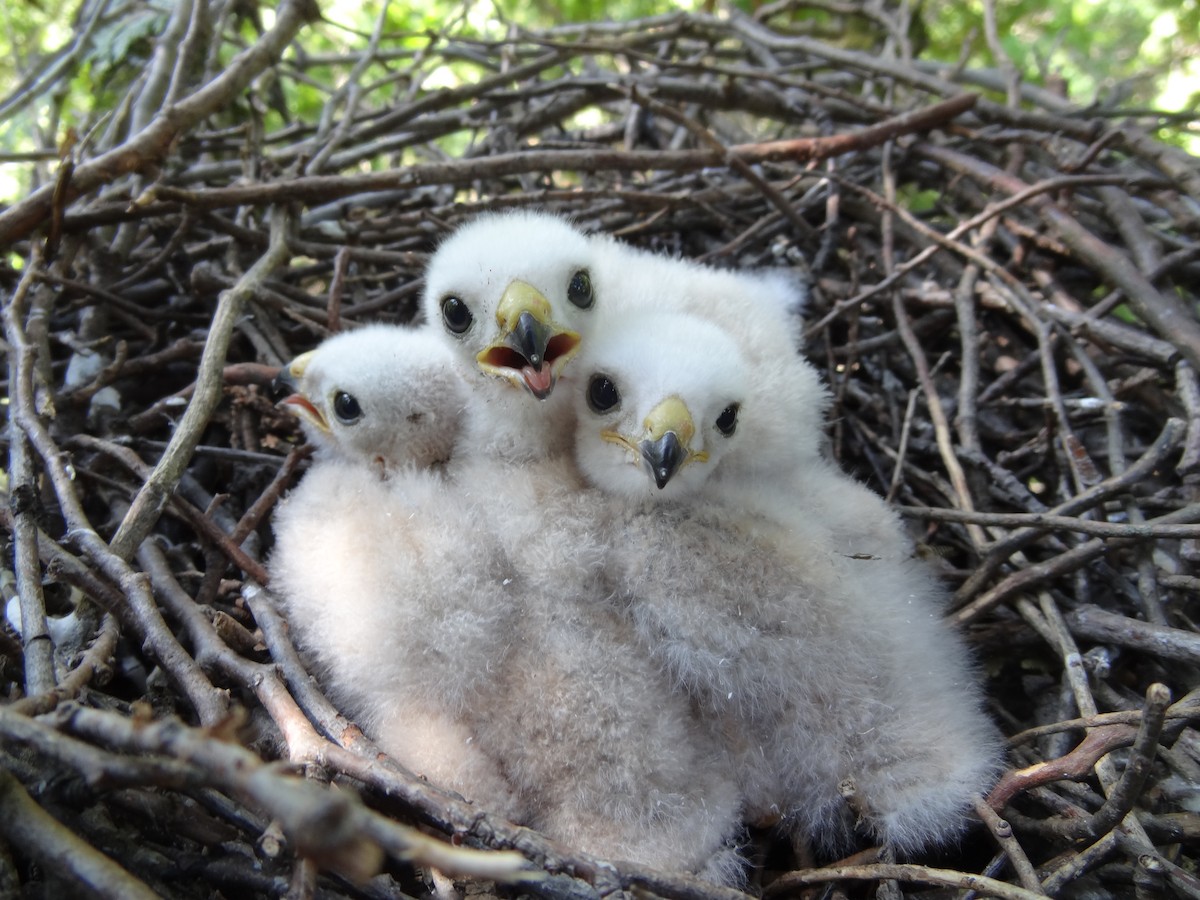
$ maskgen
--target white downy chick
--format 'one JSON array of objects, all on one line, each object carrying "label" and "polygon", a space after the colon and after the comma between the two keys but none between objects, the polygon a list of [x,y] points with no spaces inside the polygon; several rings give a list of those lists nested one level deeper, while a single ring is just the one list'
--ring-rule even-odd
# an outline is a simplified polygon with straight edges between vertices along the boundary
[{"label": "white downy chick", "polygon": [[[514,818],[523,814],[496,761],[480,750],[460,713],[479,696],[490,671],[505,656],[514,600],[506,585],[505,559],[496,546],[476,534],[470,512],[445,502],[446,481],[435,465],[450,456],[466,394],[447,347],[431,330],[375,326],[335,336],[287,366],[279,379],[296,391],[281,403],[300,417],[319,452],[305,478],[276,508],[273,525],[276,541],[270,564],[272,580],[297,643],[315,667],[332,698],[398,761],[492,810]],[[465,547],[470,547],[471,566],[463,567]]]},{"label": "white downy chick", "polygon": [[571,401],[554,388],[581,343],[581,331],[590,319],[595,296],[590,277],[592,244],[563,218],[540,212],[522,211],[481,215],[453,232],[429,259],[422,304],[426,318],[453,349],[480,407],[465,443],[478,453],[515,459],[540,456],[569,446]]},{"label": "white downy chick", "polygon": [[[720,478],[735,482],[743,504],[775,519],[821,517],[841,553],[894,558],[909,557],[913,548],[897,516],[877,494],[845,474],[821,452],[822,430],[830,399],[816,369],[799,355],[801,314],[807,298],[807,286],[786,269],[727,271],[647,252],[602,234],[592,238],[595,247],[591,273],[596,292],[605,299],[597,311],[597,320],[619,320],[649,310],[682,312],[700,317],[720,326],[742,353],[754,384],[759,386],[772,407],[771,415],[749,415],[746,427],[755,431],[745,439],[756,447],[755,454],[742,454],[722,468]],[[780,488],[781,479],[790,481],[786,490]]]},{"label": "white downy chick", "polygon": [[423,468],[448,460],[459,433],[464,391],[451,354],[431,328],[407,328],[385,325],[371,325],[328,338],[318,349],[300,355],[282,369],[275,383],[294,391],[282,401],[300,420],[306,435],[322,459],[340,458],[371,462],[385,473],[403,466]]},{"label": "white downy chick", "polygon": [[603,298],[591,282],[593,244],[563,220],[540,212],[483,215],[457,230],[433,255],[426,276],[424,307],[428,321],[439,322],[473,384],[462,441],[450,471],[460,497],[480,510],[477,518],[505,543],[523,599],[514,651],[491,706],[481,705],[472,726],[499,759],[530,812],[528,822],[553,836],[601,856],[623,858],[660,868],[700,870],[705,877],[724,882],[736,881],[741,861],[730,845],[737,826],[738,797],[714,741],[698,731],[686,696],[673,693],[653,662],[630,656],[628,626],[606,602],[597,574],[604,547],[597,542],[593,511],[581,499],[581,486],[570,460],[573,408],[570,391],[555,386],[580,345]]},{"label": "white downy chick", "polygon": [[[323,345],[292,371],[311,392],[288,405],[306,414],[326,448],[276,514],[272,583],[282,594],[289,621],[333,696],[398,761],[490,809],[600,856],[627,859],[661,869],[697,871],[708,879],[734,884],[741,876],[741,858],[733,844],[739,827],[739,795],[718,744],[699,729],[687,696],[672,692],[654,662],[630,653],[629,625],[598,592],[601,549],[579,479],[567,457],[545,458],[537,468],[469,451],[440,474],[400,463],[398,450],[376,466],[377,444],[391,441],[387,431],[371,438],[372,421],[405,422],[413,392],[427,388],[442,397],[443,410],[474,414],[476,396],[462,397],[455,380],[440,384],[441,360],[427,341],[395,355],[370,351],[366,335],[359,342],[346,335]],[[350,383],[339,369],[369,369],[377,364],[391,369],[353,383],[361,417],[324,429],[314,424],[338,418],[321,410]]]},{"label": "white downy chick", "polygon": [[[606,570],[619,605],[625,605],[640,642],[697,702],[734,755],[751,818],[780,817],[787,829],[831,850],[847,845],[852,832],[838,784],[852,778],[867,817],[860,827],[902,853],[955,839],[965,824],[974,792],[984,789],[998,766],[997,732],[980,710],[978,690],[966,652],[941,618],[943,593],[926,568],[902,558],[851,560],[839,553],[828,523],[814,516],[773,520],[738,502],[739,457],[758,453],[773,386],[758,383],[728,332],[687,317],[643,313],[593,332],[578,364],[588,384],[577,392],[577,460],[588,481],[610,494]],[[648,448],[669,444],[674,433],[676,470],[644,462]],[[647,485],[638,504],[630,475],[638,474]],[[793,489],[786,477],[774,483],[781,493]],[[767,471],[745,490],[761,491]]]},{"label": "white downy chick", "polygon": [[528,811],[526,823],[561,841],[601,857],[629,861],[667,871],[692,871],[720,884],[738,884],[744,876],[742,859],[735,846],[740,820],[740,795],[719,742],[700,725],[687,694],[673,690],[656,661],[632,650],[637,640],[628,621],[611,602],[601,575],[607,548],[596,521],[596,505],[602,499],[584,487],[569,457],[553,455],[533,466],[497,465],[477,458],[454,470],[459,487],[485,511],[478,518],[503,540],[521,598],[512,655],[497,676],[491,703],[481,705],[471,725],[490,752],[505,761],[504,770]]}]

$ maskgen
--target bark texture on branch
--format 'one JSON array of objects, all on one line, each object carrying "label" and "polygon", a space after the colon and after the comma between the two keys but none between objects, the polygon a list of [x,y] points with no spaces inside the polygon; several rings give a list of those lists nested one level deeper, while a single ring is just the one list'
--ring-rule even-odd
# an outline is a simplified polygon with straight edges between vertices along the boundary
[{"label": "bark texture on branch", "polygon": [[[960,848],[898,863],[872,851],[841,862],[773,849],[790,873],[756,872],[754,885],[774,897],[867,880],[906,892],[926,884],[1016,898],[1041,895],[1198,896],[1200,778],[1200,377],[1200,164],[1150,136],[1153,118],[1091,114],[1065,98],[997,74],[906,58],[901,23],[878,4],[815,4],[862,24],[877,46],[853,51],[796,32],[793,4],[770,4],[755,16],[680,14],[483,38],[453,29],[412,41],[381,19],[350,53],[319,52],[320,12],[310,0],[282,2],[264,27],[254,5],[191,1],[164,17],[144,74],[113,81],[129,93],[61,163],[53,138],[26,162],[29,190],[0,212],[0,243],[20,265],[0,271],[8,376],[4,599],[24,633],[0,628],[0,888],[107,896],[379,897],[430,893],[418,868],[433,866],[462,882],[519,881],[519,892],[575,900],[622,892],[701,900],[739,896],[690,879],[595,859],[466,803],[390,761],[329,702],[293,647],[265,583],[272,509],[307,466],[294,420],[274,409],[267,386],[279,365],[340,328],[413,318],[425,259],[449,229],[482,210],[540,206],[645,247],[728,267],[783,266],[812,281],[805,350],[833,388],[828,452],[897,506],[956,594],[950,611],[979,653],[993,711],[1012,740],[1009,771],[977,806],[982,824]],[[74,42],[40,79],[27,78],[0,110],[32,109],[80,67],[104,15],[85,3]],[[322,98],[312,116],[287,107],[300,84]],[[432,72],[454,72],[460,84],[435,88]]]}]

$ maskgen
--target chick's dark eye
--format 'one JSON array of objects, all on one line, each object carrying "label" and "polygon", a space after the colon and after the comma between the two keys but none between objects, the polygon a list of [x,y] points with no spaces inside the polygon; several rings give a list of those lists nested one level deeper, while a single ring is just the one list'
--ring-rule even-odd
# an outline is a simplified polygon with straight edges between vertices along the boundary
[{"label": "chick's dark eye", "polygon": [[593,305],[594,299],[592,284],[589,273],[585,270],[579,270],[574,273],[569,284],[567,293],[569,301],[579,309],[588,309]]},{"label": "chick's dark eye", "polygon": [[333,409],[338,420],[344,424],[351,424],[362,417],[362,410],[356,398],[347,392],[341,391],[334,396]]},{"label": "chick's dark eye", "polygon": [[589,407],[594,413],[604,413],[614,408],[620,401],[620,394],[615,384],[608,376],[598,374],[592,376],[589,382],[587,392],[587,399]]},{"label": "chick's dark eye", "polygon": [[723,435],[728,436],[732,435],[736,429],[739,404],[732,404],[724,409],[716,421],[716,427]]},{"label": "chick's dark eye", "polygon": [[441,311],[443,320],[448,330],[455,334],[462,334],[468,330],[473,320],[473,315],[467,305],[461,298],[452,295],[444,297],[441,303]]}]

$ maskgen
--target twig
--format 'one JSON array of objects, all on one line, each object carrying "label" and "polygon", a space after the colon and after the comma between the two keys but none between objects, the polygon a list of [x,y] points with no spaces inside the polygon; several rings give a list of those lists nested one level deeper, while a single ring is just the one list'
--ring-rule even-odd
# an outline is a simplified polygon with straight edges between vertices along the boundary
[{"label": "twig", "polygon": [[1133,726],[1105,724],[1091,728],[1084,740],[1065,756],[1037,764],[1021,770],[1009,770],[987,796],[987,803],[993,809],[1001,812],[1016,795],[1041,785],[1064,779],[1080,779],[1086,777],[1098,760],[1113,750],[1129,745],[1134,739],[1137,732]]},{"label": "twig", "polygon": [[1153,684],[1147,690],[1142,719],[1125,769],[1120,778],[1112,787],[1102,807],[1089,819],[1080,823],[1073,829],[1075,836],[1094,839],[1109,832],[1130,812],[1144,785],[1150,769],[1164,722],[1165,711],[1170,701],[1170,692],[1163,684]]},{"label": "twig", "polygon": [[[9,489],[12,499],[14,567],[21,614],[21,630],[26,694],[35,696],[52,692],[55,686],[53,647],[47,626],[37,549],[37,529],[35,514],[39,499],[33,458],[28,440],[15,416],[9,421]],[[27,339],[23,323],[27,308],[26,297],[41,263],[35,259],[23,275],[15,291],[4,307],[5,333],[9,347],[8,362],[9,384],[32,383],[36,349]],[[27,395],[10,398],[19,404],[33,403],[32,390]],[[22,410],[24,415],[36,415],[32,407]]]},{"label": "twig", "polygon": [[537,874],[521,870],[526,861],[515,854],[483,853],[449,847],[404,826],[387,822],[361,805],[351,794],[328,790],[264,764],[256,755],[241,747],[170,720],[140,724],[118,715],[67,704],[52,715],[57,728],[125,750],[184,758],[201,769],[209,782],[249,804],[267,810],[279,823],[300,854],[357,879],[371,876],[381,863],[383,847],[367,835],[375,834],[387,842],[387,850],[398,859],[435,866],[447,871],[507,880],[535,878]]},{"label": "twig", "polygon": [[98,897],[116,900],[155,900],[157,893],[58,822],[33,801],[17,780],[7,772],[0,768],[0,832],[6,841],[60,876],[70,879],[81,891],[85,890]]},{"label": "twig", "polygon": [[763,895],[769,900],[795,892],[806,885],[842,880],[880,880],[885,879],[958,888],[962,890],[976,890],[1003,900],[1032,900],[1046,896],[1041,892],[1035,892],[982,876],[912,864],[877,864],[873,865],[838,867],[787,873],[766,888]]},{"label": "twig", "polygon": [[[1200,370],[1200,324],[1183,303],[1173,296],[1159,291],[1142,275],[1125,254],[1116,251],[1085,228],[1074,218],[1044,196],[1030,198],[1029,203],[1076,253],[1123,290],[1127,299],[1141,317],[1153,326],[1159,335],[1175,344],[1191,363],[1194,369]],[[924,156],[1014,195],[1028,186],[987,163],[945,148],[922,143],[914,148]]]},{"label": "twig", "polygon": [[48,712],[64,700],[74,698],[100,673],[109,671],[109,667],[117,645],[119,631],[115,617],[110,613],[106,613],[102,620],[99,633],[79,662],[62,680],[55,689],[47,693],[28,696],[6,706],[9,711],[26,715],[35,715]]},{"label": "twig", "polygon": [[[1047,560],[1018,570],[956,612],[954,618],[961,623],[966,623],[976,618],[988,609],[1020,592],[1044,583],[1051,578],[1075,571],[1088,562],[1098,557],[1113,545],[1119,546],[1131,539],[1115,538],[1109,543],[1097,538],[1086,542]],[[1151,524],[1195,521],[1200,515],[1200,504],[1151,520]]]},{"label": "twig", "polygon": [[1098,865],[1117,848],[1118,834],[1114,831],[1107,834],[1099,840],[1075,855],[1061,867],[1050,874],[1043,882],[1043,889],[1051,896],[1057,895],[1065,886],[1085,872]]},{"label": "twig", "polygon": [[[273,62],[305,23],[319,17],[319,10],[311,0],[286,0],[277,11],[274,27],[255,44],[229,63],[220,75],[188,97],[160,112],[147,127],[120,146],[90,161],[75,167],[66,196],[67,200],[83,195],[123,174],[146,169],[160,161],[178,137],[204,118],[226,106],[256,75]],[[0,245],[10,244],[26,235],[40,224],[50,212],[54,194],[53,185],[39,190],[0,213]]]},{"label": "twig", "polygon": [[[968,512],[974,512],[974,502],[962,467],[954,451],[951,440],[951,430],[935,385],[931,376],[925,355],[913,331],[902,302],[896,296],[893,303],[893,310],[901,337],[916,368],[934,426],[936,438],[942,461],[949,475],[959,507]],[[968,531],[977,547],[981,547],[988,542],[982,530],[968,522]]]},{"label": "twig", "polygon": [[1066,619],[1073,633],[1081,637],[1136,649],[1143,652],[1169,659],[1194,664],[1200,664],[1200,636],[1185,630],[1158,625],[1107,612],[1092,606],[1085,606],[1068,613]]},{"label": "twig", "polygon": [[1200,525],[1191,524],[1177,525],[1160,525],[1108,522],[1048,513],[1000,513],[970,512],[950,508],[895,506],[896,513],[912,518],[951,522],[969,522],[980,525],[999,526],[1010,528],[1030,528],[1042,531],[1073,531],[1096,536],[1147,540],[1176,539],[1183,540],[1200,538]]},{"label": "twig", "polygon": [[110,545],[113,553],[120,558],[128,558],[153,526],[182,474],[220,398],[223,371],[230,339],[245,302],[258,288],[264,279],[286,260],[288,253],[286,233],[290,223],[283,209],[276,208],[272,214],[270,247],[233,289],[222,294],[198,368],[195,392],[176,429],[169,446],[135,498]]},{"label": "twig", "polygon": [[977,813],[1012,864],[1024,889],[1038,894],[1042,893],[1041,884],[1033,867],[1019,842],[1014,836],[1011,825],[1002,819],[984,799],[977,797],[974,806]]}]

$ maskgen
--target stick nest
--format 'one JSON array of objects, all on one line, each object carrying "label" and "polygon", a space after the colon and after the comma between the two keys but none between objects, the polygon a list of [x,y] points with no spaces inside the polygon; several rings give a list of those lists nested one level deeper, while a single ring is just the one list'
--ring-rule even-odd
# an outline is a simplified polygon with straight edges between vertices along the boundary
[{"label": "stick nest", "polygon": [[[689,899],[732,895],[687,879],[603,864],[451,798],[381,757],[306,676],[264,587],[270,508],[306,465],[295,423],[275,410],[267,387],[278,366],[340,328],[413,318],[424,263],[440,236],[481,210],[535,205],[651,248],[724,266],[792,266],[812,274],[806,351],[834,389],[829,452],[896,505],[955,591],[953,612],[982,661],[993,713],[1011,738],[1010,770],[979,810],[983,824],[958,848],[898,865],[873,853],[822,866],[773,851],[754,888],[781,897],[835,880],[854,897],[889,879],[904,894],[976,888],[997,896],[1197,896],[1200,769],[1196,556],[1200,517],[1200,165],[1146,131],[1155,122],[1077,106],[996,73],[910,60],[901,29],[874,11],[875,51],[847,51],[787,28],[788,15],[680,15],[479,40],[446,33],[402,40],[377,31],[353,57],[302,50],[316,10],[293,1],[247,44],[233,37],[245,6],[179,5],[125,101],[56,164],[33,165],[34,190],[0,214],[9,376],[5,595],[31,625],[0,632],[0,892],[36,897],[88,887],[99,896],[381,896],[425,891],[411,865],[435,866],[465,883],[544,875],[518,889],[556,897],[596,897],[620,888]],[[293,118],[277,85],[301,79],[327,98],[323,114]]]}]

